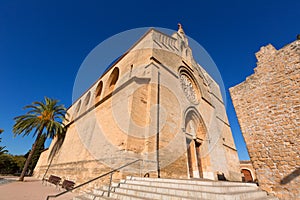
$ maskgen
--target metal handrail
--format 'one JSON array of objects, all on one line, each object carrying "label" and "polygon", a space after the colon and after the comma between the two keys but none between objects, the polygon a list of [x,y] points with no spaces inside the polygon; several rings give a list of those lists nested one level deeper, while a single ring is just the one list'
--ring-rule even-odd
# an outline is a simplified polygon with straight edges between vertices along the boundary
[{"label": "metal handrail", "polygon": [[[97,177],[92,179],[77,186],[69,190],[67,190],[58,194],[55,195],[51,195],[47,196],[46,200],[49,200],[49,198],[55,198],[65,194],[66,193],[70,192],[76,189],[92,182],[96,180],[106,176],[110,174],[112,175],[115,172],[119,170],[135,163],[142,160],[143,159],[138,159],[134,161],[126,164],[116,169],[112,170]],[[111,177],[112,179],[112,176]],[[110,181],[111,183],[111,180]],[[109,189],[110,191],[110,188]],[[109,196],[109,193],[108,194]]]}]

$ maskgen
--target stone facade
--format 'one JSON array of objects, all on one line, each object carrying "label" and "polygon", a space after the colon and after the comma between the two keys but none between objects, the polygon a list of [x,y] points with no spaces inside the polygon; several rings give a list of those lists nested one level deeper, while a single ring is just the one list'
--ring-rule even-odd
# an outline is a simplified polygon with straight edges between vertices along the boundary
[{"label": "stone facade", "polygon": [[257,60],[257,67],[254,69],[255,73],[247,78],[245,81],[230,89],[231,95],[243,136],[244,136],[250,157],[256,172],[257,177],[260,187],[264,190],[275,195],[281,199],[300,199],[300,114],[300,40],[296,40],[277,51],[271,44],[261,48],[256,54]]},{"label": "stone facade", "polygon": [[53,174],[73,180],[77,183],[82,183],[112,169],[136,159],[143,159],[139,163],[119,172],[120,177],[125,174],[146,175],[173,178],[194,178],[201,177],[216,180],[218,171],[223,173],[228,180],[241,180],[238,157],[219,87],[216,83],[194,59],[186,37],[180,26],[179,30],[170,36],[156,30],[151,29],[104,73],[68,110],[70,118],[65,139],[60,141],[54,140],[47,151],[42,153],[34,172],[36,177]]}]

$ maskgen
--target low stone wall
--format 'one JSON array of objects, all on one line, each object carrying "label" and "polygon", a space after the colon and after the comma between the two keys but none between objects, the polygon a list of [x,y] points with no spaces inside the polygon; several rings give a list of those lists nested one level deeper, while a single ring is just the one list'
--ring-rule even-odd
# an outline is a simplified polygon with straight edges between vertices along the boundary
[{"label": "low stone wall", "polygon": [[[62,180],[70,180],[75,182],[77,184],[74,186],[84,183],[108,172],[121,166],[117,160],[114,165],[114,163],[107,163],[105,164],[99,160],[90,160],[86,161],[83,161],[64,163],[37,166],[34,172],[34,176],[37,178],[42,179],[43,177],[48,178],[51,174],[62,178]],[[138,162],[123,168],[120,170],[113,173],[113,182],[118,182],[122,179],[124,179],[128,176],[137,176],[141,177],[145,175],[146,170],[147,166],[147,162],[138,161]],[[81,187],[77,192],[89,190],[102,187],[109,184],[110,174],[104,177],[90,183],[85,186]],[[148,171],[151,177],[158,177],[156,172]],[[129,161],[124,161],[123,165],[131,162],[134,160],[127,160]],[[152,168],[155,163],[151,162],[150,164]],[[110,166],[106,165],[109,164]]]},{"label": "low stone wall", "polygon": [[[36,169],[35,170],[34,176],[41,179],[45,176],[45,177],[49,177],[51,175],[55,175],[61,177],[63,181],[65,179],[73,181],[78,185],[94,178],[111,170],[111,168],[100,163],[99,161],[94,160],[92,161],[83,161],[66,163],[56,164],[51,164],[50,166],[46,165],[40,166]],[[108,183],[108,180],[109,176],[94,182],[93,182],[82,188],[79,190],[84,190],[92,188],[96,188]]]}]

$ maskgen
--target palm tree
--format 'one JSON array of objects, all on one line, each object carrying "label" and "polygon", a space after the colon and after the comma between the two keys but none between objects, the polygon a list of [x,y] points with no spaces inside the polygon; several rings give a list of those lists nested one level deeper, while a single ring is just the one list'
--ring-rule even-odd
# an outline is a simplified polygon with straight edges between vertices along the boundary
[{"label": "palm tree", "polygon": [[13,127],[13,131],[15,136],[23,133],[23,136],[28,136],[33,130],[33,137],[36,136],[35,141],[29,154],[24,165],[19,181],[23,181],[26,172],[35,150],[38,142],[42,134],[45,134],[47,138],[54,138],[55,136],[59,137],[65,133],[66,129],[65,125],[62,123],[65,119],[66,113],[66,108],[62,105],[58,105],[58,100],[52,99],[45,96],[45,102],[34,102],[30,105],[24,107],[24,109],[29,109],[29,111],[25,114],[14,118],[15,122]]},{"label": "palm tree", "polygon": [[[2,146],[4,147],[0,146],[0,155],[1,155],[8,152],[9,151],[5,150],[6,146]],[[0,129],[0,135],[3,131],[3,129]],[[2,139],[3,138],[0,138],[0,143]]]}]

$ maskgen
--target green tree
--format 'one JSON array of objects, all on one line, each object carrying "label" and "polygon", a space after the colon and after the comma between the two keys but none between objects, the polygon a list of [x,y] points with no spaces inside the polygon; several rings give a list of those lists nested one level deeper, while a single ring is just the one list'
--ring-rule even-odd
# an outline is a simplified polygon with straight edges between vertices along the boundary
[{"label": "green tree", "polygon": [[37,146],[39,140],[44,131],[47,138],[54,138],[54,136],[61,137],[66,130],[65,126],[62,122],[65,120],[66,112],[66,108],[62,105],[58,105],[58,100],[53,99],[46,97],[44,102],[34,102],[30,105],[24,107],[24,109],[29,109],[29,111],[25,114],[14,118],[15,122],[13,129],[15,136],[23,133],[23,136],[26,136],[33,132],[33,137],[37,136],[36,137],[35,141],[28,156],[24,165],[24,167],[20,176],[19,181],[23,181],[28,168],[30,162]]},{"label": "green tree", "polygon": [[[6,146],[0,146],[0,155],[1,155],[8,152],[9,151],[5,150]],[[1,128],[0,130],[0,134],[2,134],[3,130]],[[0,143],[2,139],[3,138],[0,138]]]},{"label": "green tree", "polygon": [[[40,155],[44,149],[44,144],[46,139],[46,135],[44,134],[42,134],[40,138],[37,142],[37,145],[35,151],[32,156],[32,158],[30,162],[28,167],[28,171],[30,171],[30,175],[31,175],[37,163],[40,156]],[[31,151],[30,149],[24,156],[25,158],[29,158],[28,157]]]},{"label": "green tree", "polygon": [[24,166],[26,159],[24,156],[25,155],[14,155],[13,157],[16,164],[17,164],[18,168],[18,170],[14,173],[20,173]]},{"label": "green tree", "polygon": [[18,169],[17,163],[15,161],[12,155],[7,154],[3,154],[1,155],[0,156],[0,174],[14,174]]}]

